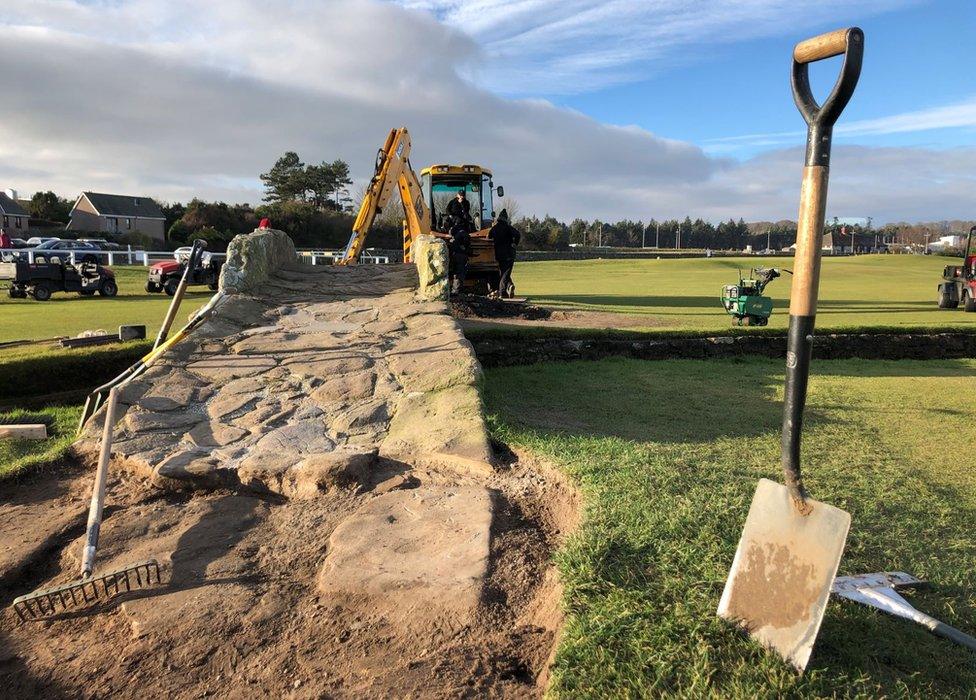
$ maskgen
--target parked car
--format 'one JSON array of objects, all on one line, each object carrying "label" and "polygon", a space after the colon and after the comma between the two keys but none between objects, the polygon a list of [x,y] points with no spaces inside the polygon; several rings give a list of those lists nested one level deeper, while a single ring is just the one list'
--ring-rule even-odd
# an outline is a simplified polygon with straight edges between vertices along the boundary
[{"label": "parked car", "polygon": [[28,239],[26,244],[30,247],[35,247],[47,242],[61,240],[60,238],[56,237],[39,237],[35,236]]},{"label": "parked car", "polygon": [[100,249],[91,244],[80,241],[56,239],[48,241],[37,246],[33,249],[35,261],[42,257],[47,262],[53,263],[70,262],[73,252],[77,261],[85,263],[97,263],[102,256],[96,254]]},{"label": "parked car", "polygon": [[78,241],[90,244],[103,251],[111,251],[113,252],[126,250],[123,246],[117,243],[111,242],[105,239],[81,238]]},{"label": "parked car", "polygon": [[[185,270],[189,262],[191,247],[177,249],[177,261],[159,261],[149,268],[145,288],[148,293],[155,293],[164,292],[170,296],[174,295]],[[212,292],[217,290],[223,259],[204,252],[201,257],[198,265],[191,273],[188,279],[188,285],[207,285]],[[180,255],[180,251],[185,251],[186,255]]]}]

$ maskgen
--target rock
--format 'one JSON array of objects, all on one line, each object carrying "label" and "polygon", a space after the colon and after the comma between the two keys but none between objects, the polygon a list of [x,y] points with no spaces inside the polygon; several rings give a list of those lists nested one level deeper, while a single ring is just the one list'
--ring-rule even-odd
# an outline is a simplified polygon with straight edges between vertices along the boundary
[{"label": "rock", "polygon": [[212,388],[202,382],[199,378],[186,371],[178,369],[172,369],[154,380],[150,389],[137,402],[138,406],[150,411],[170,411],[188,407],[191,403],[206,400],[212,392]]},{"label": "rock", "polygon": [[421,235],[414,240],[412,252],[417,271],[419,282],[417,297],[423,300],[447,300],[449,296],[448,276],[449,262],[447,247],[444,241],[435,237]]},{"label": "rock", "polygon": [[248,393],[235,393],[225,394],[223,388],[215,397],[208,402],[207,407],[208,414],[212,420],[220,420],[227,416],[238,412],[242,412],[250,405],[256,404],[260,400],[261,396]]},{"label": "rock", "polygon": [[227,294],[247,292],[255,290],[283,265],[297,261],[297,255],[291,238],[284,232],[271,229],[257,229],[250,234],[239,235],[234,237],[228,247],[226,261],[221,270],[219,288]]},{"label": "rock", "polygon": [[221,423],[203,422],[196,426],[183,437],[198,447],[221,447],[237,441],[249,434],[247,430]]},{"label": "rock", "polygon": [[349,351],[340,353],[326,354],[303,355],[283,361],[282,365],[295,375],[327,378],[332,376],[365,370],[373,366],[373,360],[366,356]]},{"label": "rock", "polygon": [[203,421],[204,417],[201,413],[189,410],[161,412],[148,411],[136,408],[129,411],[123,420],[123,424],[129,433],[172,431],[178,430],[182,434],[186,429]]},{"label": "rock", "polygon": [[276,359],[267,356],[249,357],[227,354],[229,355],[217,355],[190,363],[187,367],[188,370],[211,381],[223,381],[234,378],[251,376],[265,372],[277,366]]},{"label": "rock", "polygon": [[310,456],[289,470],[285,495],[290,497],[307,498],[315,496],[320,490],[361,481],[366,478],[377,457],[377,449],[365,449],[353,446],[340,446],[335,451]]},{"label": "rock", "polygon": [[400,489],[409,489],[419,487],[420,481],[415,477],[408,474],[397,474],[378,483],[372,490],[373,494],[379,495]]},{"label": "rock", "polygon": [[254,446],[254,452],[269,452],[302,455],[330,451],[334,448],[335,444],[326,434],[325,425],[320,419],[308,419],[285,425],[275,429],[263,436]]},{"label": "rock", "polygon": [[[366,596],[373,611],[410,624],[411,617],[431,618],[430,608],[438,609],[451,626],[472,621],[477,611],[488,566],[492,505],[488,490],[477,487],[426,487],[417,489],[394,491],[372,499],[336,527],[329,539],[328,553],[318,579],[319,590],[326,596]],[[425,610],[423,617],[415,614],[419,609]]]},{"label": "rock", "polygon": [[477,390],[474,386],[455,386],[438,392],[413,392],[402,396],[397,405],[386,436],[380,448],[380,454],[409,462],[431,462],[457,468],[462,471],[474,471],[480,473],[490,473],[492,455]]},{"label": "rock", "polygon": [[217,461],[211,457],[207,451],[199,450],[184,450],[172,454],[156,467],[156,476],[166,479],[186,480],[199,479],[210,481],[209,477],[212,477],[217,467]]},{"label": "rock", "polygon": [[378,425],[383,428],[390,419],[389,408],[384,400],[373,400],[365,403],[358,403],[339,413],[332,421],[330,427],[335,434],[359,432],[357,429]]},{"label": "rock", "polygon": [[377,377],[376,372],[369,370],[341,375],[326,381],[312,392],[311,397],[318,405],[327,406],[355,401],[372,396]]}]

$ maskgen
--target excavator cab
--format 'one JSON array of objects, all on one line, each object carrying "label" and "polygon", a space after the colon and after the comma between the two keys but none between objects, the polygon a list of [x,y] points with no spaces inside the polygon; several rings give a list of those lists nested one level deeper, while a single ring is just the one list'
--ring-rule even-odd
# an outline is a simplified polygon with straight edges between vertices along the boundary
[{"label": "excavator cab", "polygon": [[465,285],[466,291],[484,294],[497,288],[499,272],[492,242],[488,238],[488,233],[496,217],[494,195],[504,196],[504,188],[494,186],[491,171],[476,165],[467,164],[461,165],[435,164],[423,169],[421,173],[421,188],[430,212],[430,227],[432,231],[446,232],[446,212],[448,203],[455,198],[457,191],[463,191],[469,204],[474,227],[471,237],[474,253],[469,262],[467,279]]}]

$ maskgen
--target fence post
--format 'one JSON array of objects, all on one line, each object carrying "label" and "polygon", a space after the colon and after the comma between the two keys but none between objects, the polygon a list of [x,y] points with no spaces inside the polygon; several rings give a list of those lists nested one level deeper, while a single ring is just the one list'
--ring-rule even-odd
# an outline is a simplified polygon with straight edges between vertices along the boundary
[{"label": "fence post", "polygon": [[132,249],[131,244],[127,244],[128,258],[128,265],[132,265]]}]

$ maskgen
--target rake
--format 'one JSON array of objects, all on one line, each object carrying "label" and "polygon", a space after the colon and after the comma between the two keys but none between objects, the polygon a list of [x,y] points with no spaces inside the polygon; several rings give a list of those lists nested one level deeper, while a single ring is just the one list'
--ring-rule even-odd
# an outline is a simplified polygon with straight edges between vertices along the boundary
[{"label": "rake", "polygon": [[80,435],[90,417],[98,410],[107,391],[103,431],[96,477],[90,505],[80,579],[57,587],[37,590],[14,600],[13,607],[22,621],[41,619],[72,609],[93,604],[131,590],[161,583],[160,568],[157,560],[151,559],[93,576],[95,558],[103,512],[108,468],[110,459],[119,392],[140,375],[174,344],[185,338],[187,334],[205,320],[226,297],[220,291],[175,335],[166,339],[187,285],[188,274],[206,245],[198,240],[194,244],[189,263],[158,334],[153,350],[134,365],[110,382],[92,392],[88,397],[78,429]]}]

